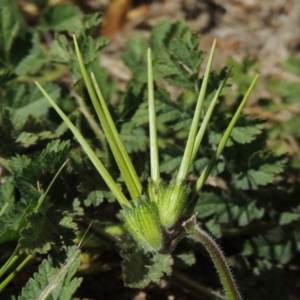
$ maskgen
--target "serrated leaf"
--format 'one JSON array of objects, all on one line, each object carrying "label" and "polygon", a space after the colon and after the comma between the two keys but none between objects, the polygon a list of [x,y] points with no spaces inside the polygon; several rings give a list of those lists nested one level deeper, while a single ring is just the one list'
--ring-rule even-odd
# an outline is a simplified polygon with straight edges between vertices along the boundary
[{"label": "serrated leaf", "polygon": [[175,264],[177,268],[184,269],[189,267],[195,264],[196,262],[196,258],[193,252],[185,252],[187,253],[183,253],[176,255]]},{"label": "serrated leaf", "polygon": [[67,3],[66,4],[62,4],[49,7],[40,17],[39,28],[44,32],[49,30],[60,31],[76,32],[77,33],[81,32],[83,25],[82,23],[83,15],[81,11],[77,6]]},{"label": "serrated leaf", "polygon": [[32,35],[32,47],[28,55],[23,58],[16,67],[15,71],[17,75],[28,75],[26,74],[32,75],[38,72],[45,63],[46,61],[46,55],[45,53],[40,46],[39,36],[37,32]]},{"label": "serrated leaf", "polygon": [[85,36],[92,36],[95,32],[95,31],[99,26],[102,22],[102,17],[101,13],[94,13],[91,15],[85,16],[83,23],[84,28],[84,32]]},{"label": "serrated leaf", "polygon": [[69,45],[68,41],[65,35],[63,35],[59,34],[53,42],[50,50],[51,60],[54,62],[65,64],[69,63],[71,59],[71,56],[70,56],[68,47]]},{"label": "serrated leaf", "polygon": [[[245,115],[241,115],[232,131],[229,139],[226,144],[226,147],[231,147],[234,145],[233,141],[237,143],[244,144],[250,143],[255,140],[257,136],[261,134],[265,126],[265,122],[258,118],[252,118]],[[210,127],[211,130],[209,134],[209,139],[210,143],[214,144],[218,144],[221,139],[223,133],[229,121],[222,116],[217,116],[214,120]]]},{"label": "serrated leaf", "polygon": [[32,145],[36,144],[37,141],[39,137],[35,134],[26,132],[23,132],[17,137],[16,142],[20,144],[21,144],[22,147],[27,148]]},{"label": "serrated leaf", "polygon": [[70,145],[69,141],[64,141],[62,142],[58,140],[56,140],[47,144],[46,148],[43,150],[40,156],[37,160],[37,164],[39,164],[39,166],[42,172],[56,172],[61,166],[66,161],[69,150]]},{"label": "serrated leaf", "polygon": [[231,134],[230,138],[234,140],[235,142],[243,144],[252,142],[256,137],[257,135],[261,134],[265,126],[265,122],[263,120],[259,119],[254,119],[249,117],[245,115],[241,115],[235,126],[232,131]]},{"label": "serrated leaf", "polygon": [[148,137],[146,134],[145,130],[142,128],[135,128],[133,129],[129,127],[128,129],[127,126],[123,126],[121,131],[120,134],[121,139],[123,142],[127,153],[131,153],[140,151],[144,151],[146,150],[146,146],[148,142]]},{"label": "serrated leaf", "polygon": [[34,273],[33,278],[30,278],[26,285],[22,290],[22,294],[18,298],[18,300],[42,300],[46,299],[51,300],[69,300],[80,285],[82,280],[81,278],[73,278],[80,265],[79,252],[76,246],[68,248],[64,253],[60,253],[56,258],[55,255],[49,255],[47,259],[44,259],[39,267],[39,273]]},{"label": "serrated leaf", "polygon": [[[145,55],[147,48],[143,37],[142,34],[137,34],[129,40],[126,44],[125,49],[122,55],[122,58],[127,66],[129,67],[133,74],[136,74],[141,71],[141,68],[144,68],[145,59]],[[146,75],[146,70],[143,71],[144,75]]]},{"label": "serrated leaf", "polygon": [[37,252],[43,254],[47,253],[54,246],[60,245],[63,240],[66,245],[70,245],[71,240],[75,238],[74,230],[77,228],[71,217],[62,216],[61,212],[50,209],[51,210],[45,211],[34,211],[26,216],[27,225],[20,232],[19,247],[20,251],[24,251],[28,254],[33,254]]},{"label": "serrated leaf", "polygon": [[172,24],[169,20],[165,20],[165,21],[159,23],[152,29],[151,34],[151,47],[153,51],[157,51],[161,49],[162,45],[166,45],[165,40],[168,34],[171,30],[172,26]]},{"label": "serrated leaf", "polygon": [[25,217],[27,213],[33,210],[33,205],[27,202],[22,200],[22,201],[18,202],[11,207],[9,211],[8,209],[5,214],[0,220],[0,244],[8,241],[17,240],[19,237],[19,230],[23,227],[25,226]]},{"label": "serrated leaf", "polygon": [[163,276],[167,275],[171,275],[173,262],[171,255],[159,254],[154,254],[152,258],[151,259],[151,263],[152,265],[150,266],[149,275],[148,275],[152,282],[158,283]]},{"label": "serrated leaf", "polygon": [[176,58],[190,72],[194,72],[197,71],[203,58],[203,53],[197,50],[200,42],[200,38],[198,36],[194,35],[189,31],[183,35],[181,39],[177,37],[172,40],[169,47],[170,51]]},{"label": "serrated leaf", "polygon": [[[146,103],[144,101],[143,103],[143,98],[145,87],[145,85],[137,82],[129,82],[127,86],[127,88],[123,96],[120,100],[120,104],[122,104],[121,117],[122,120],[124,120],[128,121],[128,123],[132,121],[133,122],[138,126],[142,124],[143,123],[137,122],[136,124],[136,119],[138,110],[142,109],[146,111],[143,115],[142,117],[146,116],[148,112],[146,106],[148,107]],[[144,104],[142,108],[141,104]]]},{"label": "serrated leaf", "polygon": [[284,166],[287,160],[286,155],[279,156],[275,156],[272,152],[268,151],[258,151],[253,154],[248,160],[248,169],[242,172],[239,172],[232,175],[232,180],[236,188],[245,190],[248,189],[256,189],[260,186],[266,185],[273,182],[276,176],[284,170]]},{"label": "serrated leaf", "polygon": [[155,52],[156,51],[161,50],[162,46],[168,47],[170,42],[173,38],[174,36],[178,36],[180,37],[184,35],[188,30],[188,28],[184,22],[179,22],[173,23],[168,20],[166,20],[159,23],[152,29],[151,36],[151,46]]},{"label": "serrated leaf", "polygon": [[125,287],[126,286],[133,288],[143,288],[147,286],[151,281],[157,283],[165,274],[170,275],[171,273],[171,267],[173,264],[173,260],[170,255],[154,254],[151,258],[132,240],[133,239],[128,237],[122,240],[122,244],[120,244],[121,250],[121,255],[123,259],[122,264],[122,268]]},{"label": "serrated leaf", "polygon": [[99,57],[99,51],[105,47],[108,43],[108,40],[104,38],[99,38],[95,40],[92,37],[88,36],[80,46],[83,59],[85,64],[88,65],[94,61]]},{"label": "serrated leaf", "polygon": [[173,36],[169,37],[169,41],[167,42],[166,49],[159,51],[157,58],[159,70],[162,72],[166,81],[167,81],[172,85],[183,87],[193,92],[198,92],[198,78],[199,68],[204,56],[202,51],[198,51],[198,45],[200,41],[198,37],[190,32],[187,27],[181,26],[180,32]]},{"label": "serrated leaf", "polygon": [[252,238],[245,243],[242,255],[248,256],[253,255],[271,262],[276,262],[281,264],[285,264],[291,260],[296,254],[298,249],[295,246],[295,237],[291,231],[284,230],[283,228],[276,228],[267,234]]},{"label": "serrated leaf", "polygon": [[[17,156],[12,158],[9,162],[9,167],[15,179],[15,185],[18,189],[23,199],[27,200],[36,205],[42,194],[40,187],[47,187],[54,175],[65,162],[69,150],[69,146],[68,142],[61,142],[57,140],[48,144],[39,157],[31,160],[24,156]],[[62,195],[56,195],[57,199],[62,199]]]},{"label": "serrated leaf", "polygon": [[279,224],[281,225],[285,225],[290,223],[294,221],[296,221],[300,219],[300,207],[298,207],[289,212],[283,212],[280,216]]},{"label": "serrated leaf", "polygon": [[84,203],[86,207],[93,205],[95,207],[99,206],[104,200],[104,198],[105,196],[103,191],[97,190],[89,193],[87,199],[84,200]]},{"label": "serrated leaf", "polygon": [[227,195],[223,193],[216,193],[218,192],[210,193],[202,193],[198,202],[195,208],[199,218],[203,219],[209,216],[213,216],[217,223],[230,223],[236,220],[240,226],[245,226],[255,220],[262,218],[265,212],[264,208],[258,208],[255,201],[247,196],[247,195],[239,191],[231,191],[231,194]]}]

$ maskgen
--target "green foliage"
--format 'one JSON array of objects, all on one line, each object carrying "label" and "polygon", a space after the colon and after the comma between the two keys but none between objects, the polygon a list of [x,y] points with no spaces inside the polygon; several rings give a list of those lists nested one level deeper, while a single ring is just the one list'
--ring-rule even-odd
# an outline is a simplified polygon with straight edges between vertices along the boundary
[{"label": "green foliage", "polygon": [[124,280],[125,285],[132,288],[143,288],[147,286],[151,282],[159,283],[160,278],[164,275],[170,275],[173,262],[171,255],[154,254],[150,259],[149,254],[145,254],[144,250],[142,248],[138,247],[136,243],[131,240],[131,238],[127,238],[127,240],[123,240],[120,246],[121,250],[121,255],[123,259],[122,265]]},{"label": "green foliage", "polygon": [[47,31],[52,30],[59,32],[60,31],[79,32],[82,30],[83,24],[82,19],[83,21],[83,15],[80,9],[77,7],[68,3],[65,4],[57,5],[49,7],[45,10],[40,19],[38,28],[43,31]]},{"label": "green foliage", "polygon": [[66,248],[55,255],[49,255],[48,258],[43,260],[39,267],[38,273],[34,273],[33,278],[30,278],[26,285],[22,290],[21,294],[18,298],[18,300],[54,299],[61,300],[71,299],[74,293],[80,285],[82,281],[82,278],[73,278],[80,265],[79,252],[76,246]]},{"label": "green foliage", "polygon": [[[88,101],[69,36],[75,30],[87,69],[94,72],[127,151],[145,187],[149,176],[148,104],[145,100],[146,80],[146,50],[149,44],[153,51],[153,64],[161,176],[168,182],[175,177],[182,158],[202,78],[199,74],[205,53],[199,50],[200,38],[183,23],[161,22],[153,28],[148,45],[141,33],[127,42],[122,56],[133,77],[124,89],[120,90],[118,84],[111,82],[109,70],[98,68],[98,54],[108,43],[107,39],[91,37],[101,21],[99,14],[87,17],[75,6],[70,4],[48,7],[47,1],[34,1],[42,11],[36,28],[29,27],[22,17],[14,1],[3,1],[0,11],[0,195],[0,231],[1,257],[9,257],[17,246],[20,252],[35,255],[51,253],[40,265],[39,270],[26,284],[19,299],[36,299],[52,288],[49,299],[70,299],[80,284],[80,279],[72,279],[80,263],[75,247],[64,250],[64,245],[71,245],[78,227],[86,226],[84,218],[110,222],[117,226],[119,222],[114,203],[115,199],[95,170],[72,135],[53,112],[46,100],[32,83],[32,79],[37,79],[74,122],[125,193],[124,181],[104,140],[98,139],[79,109],[74,94]],[[243,115],[239,119],[223,152],[212,173],[211,183],[216,186],[205,185],[200,195],[195,196],[199,224],[213,235],[224,247],[246,299],[287,299],[286,271],[297,261],[300,249],[299,222],[299,185],[293,167],[299,168],[296,155],[292,157],[285,156],[287,136],[299,137],[299,119],[297,115],[286,122],[271,124],[265,131],[265,120]],[[194,243],[182,241],[172,255],[147,254],[133,241],[123,236],[120,244],[124,282],[127,287],[144,288],[152,282],[157,283],[164,276],[171,276],[172,269],[184,269],[188,272],[194,263],[205,285],[206,268],[197,262],[207,259]],[[257,63],[248,59],[241,65],[232,60],[229,64],[234,66],[231,81],[237,87],[235,95],[230,97],[232,105],[227,106],[228,85],[223,92],[188,177],[192,189],[195,180],[199,177],[219,142],[237,105],[237,100],[243,96]],[[282,100],[278,106],[272,99],[261,99],[262,110],[277,113],[287,109],[299,99],[299,85],[277,79],[270,82],[269,90]],[[211,102],[213,93],[225,77],[226,69],[211,72],[204,104],[205,111]],[[58,177],[40,207],[40,201],[58,170],[67,159],[71,160]],[[286,71],[299,76],[299,60],[293,59],[286,63]],[[54,41],[49,45],[44,44],[42,36],[50,31]],[[179,89],[180,93],[171,93],[166,88],[165,82]],[[281,141],[272,151],[266,145],[267,141]],[[70,73],[73,81],[69,84],[59,80]],[[65,255],[55,259],[55,251]],[[115,263],[107,260],[108,269]]]},{"label": "green foliage", "polygon": [[274,156],[273,152],[267,151],[259,151],[252,154],[246,163],[247,165],[247,171],[242,172],[238,172],[232,175],[233,184],[238,188],[243,189],[251,189],[255,190],[260,186],[266,185],[273,182],[276,176],[282,172],[285,164],[287,160],[285,155],[279,156]]}]

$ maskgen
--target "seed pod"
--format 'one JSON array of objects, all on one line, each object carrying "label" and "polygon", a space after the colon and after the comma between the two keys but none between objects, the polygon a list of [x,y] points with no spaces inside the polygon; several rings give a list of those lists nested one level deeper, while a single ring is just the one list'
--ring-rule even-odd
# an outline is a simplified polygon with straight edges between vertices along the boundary
[{"label": "seed pod", "polygon": [[158,209],[161,225],[169,228],[175,225],[175,224],[180,218],[186,214],[186,201],[189,190],[188,186],[182,182],[181,183],[175,182],[171,182],[168,186],[163,188],[162,192],[159,192],[158,205]]},{"label": "seed pod", "polygon": [[158,251],[163,245],[163,237],[161,227],[159,221],[157,210],[155,204],[150,202],[149,199],[141,199],[133,202],[133,208],[125,208],[121,211],[126,221],[126,225],[129,231],[138,243],[139,243],[148,251]]}]

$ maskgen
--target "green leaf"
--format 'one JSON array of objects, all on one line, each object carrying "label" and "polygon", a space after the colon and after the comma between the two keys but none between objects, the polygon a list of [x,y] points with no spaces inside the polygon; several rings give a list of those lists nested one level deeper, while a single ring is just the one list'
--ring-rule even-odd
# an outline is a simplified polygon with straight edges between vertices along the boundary
[{"label": "green leaf", "polygon": [[44,50],[40,47],[40,43],[39,36],[37,32],[35,32],[32,36],[32,47],[28,55],[23,58],[16,67],[15,71],[17,75],[27,75],[27,74],[31,75],[35,74],[42,68],[46,61],[46,54]]},{"label": "green leaf", "polygon": [[18,137],[16,140],[16,142],[20,144],[23,148],[28,148],[30,146],[34,145],[38,141],[39,137],[38,135],[31,133],[26,132],[22,132]]},{"label": "green leaf", "polygon": [[[36,117],[42,117],[46,116],[51,106],[48,101],[44,98],[36,88],[35,85],[25,86],[19,86],[17,95],[11,95],[18,98],[18,104],[15,98],[15,102],[18,107],[15,112],[24,120],[30,115],[34,115]],[[61,93],[61,89],[58,85],[50,83],[44,84],[49,91],[52,98],[56,100],[60,97]]]},{"label": "green leaf", "polygon": [[65,35],[60,34],[58,35],[57,35],[51,46],[50,53],[51,57],[51,61],[54,62],[59,63],[66,64],[70,62],[71,58],[69,51],[69,44],[67,39]]},{"label": "green leaf", "polygon": [[151,47],[155,52],[161,50],[163,46],[168,47],[170,42],[175,36],[180,37],[182,37],[184,33],[186,33],[189,29],[185,23],[183,22],[179,22],[173,23],[168,20],[166,20],[159,23],[152,29],[151,36]]},{"label": "green leaf", "polygon": [[291,209],[293,210],[288,212],[283,212],[280,217],[279,224],[281,225],[285,225],[291,223],[300,219],[300,206],[296,207],[298,208]]},{"label": "green leaf", "polygon": [[83,17],[83,13],[81,11],[77,6],[67,3],[66,4],[62,4],[49,7],[43,13],[40,18],[39,26],[40,30],[45,32],[50,30],[59,31],[63,31],[74,32],[78,33],[82,31],[83,25],[82,21]]},{"label": "green leaf", "polygon": [[247,162],[247,169],[236,173],[232,174],[232,181],[236,188],[245,190],[248,189],[256,189],[260,186],[266,185],[273,182],[276,176],[282,172],[287,161],[286,155],[276,156],[270,151],[257,151],[250,156]]},{"label": "green leaf", "polygon": [[145,66],[146,58],[147,46],[145,43],[144,38],[142,34],[137,34],[129,40],[126,44],[124,51],[122,55],[122,58],[126,65],[130,69],[132,73],[134,78],[139,74],[139,77],[142,73],[142,78],[137,77],[136,80],[144,81],[145,82],[147,77],[146,76],[147,74]]},{"label": "green leaf", "polygon": [[[69,143],[57,140],[48,144],[39,157],[34,158],[33,161],[24,156],[17,156],[12,158],[9,162],[9,167],[15,178],[15,184],[24,199],[37,203],[42,194],[41,190],[37,187],[47,187],[53,177],[53,173],[56,173],[65,162],[69,149]],[[57,199],[64,198],[57,195]]]},{"label": "green leaf", "polygon": [[93,36],[95,32],[95,30],[99,28],[99,26],[102,22],[102,17],[101,13],[94,13],[90,15],[85,15],[84,18],[83,24],[84,28],[84,32],[85,36]]},{"label": "green leaf", "polygon": [[[244,144],[252,142],[258,135],[260,135],[265,127],[265,121],[260,119],[256,118],[255,119],[245,115],[241,115],[235,126],[232,131],[230,138],[231,139],[238,143]],[[230,140],[229,142],[228,140],[227,147],[231,145]]]},{"label": "green leaf", "polygon": [[6,157],[15,152],[17,147],[16,143],[15,141],[21,132],[23,125],[21,118],[17,115],[10,109],[9,108],[5,108],[0,110],[0,156],[2,157]]},{"label": "green leaf", "polygon": [[24,251],[28,254],[33,254],[37,252],[43,254],[47,253],[51,248],[56,246],[61,245],[63,239],[63,243],[70,246],[71,240],[75,238],[74,230],[77,228],[71,217],[62,216],[62,213],[53,209],[44,210],[36,212],[34,211],[27,215],[26,218],[27,224],[20,232],[19,247],[22,252]]},{"label": "green leaf", "polygon": [[82,54],[83,60],[86,65],[88,65],[95,61],[95,60],[99,58],[99,51],[108,45],[108,40],[102,37],[100,38],[94,39],[90,36],[88,36],[88,37],[84,39],[84,41],[80,43],[80,49]]},{"label": "green leaf", "polygon": [[25,217],[27,213],[33,210],[33,205],[28,202],[29,201],[23,201],[23,200],[11,206],[10,209],[5,211],[5,215],[2,216],[0,220],[0,244],[8,241],[17,240],[19,237],[19,230],[25,226]]},{"label": "green leaf", "polygon": [[95,191],[90,192],[86,200],[84,200],[84,203],[86,207],[93,205],[95,207],[99,206],[104,200],[105,196],[105,193],[103,191],[97,190]]},{"label": "green leaf", "polygon": [[[252,143],[263,131],[265,127],[265,121],[258,118],[254,118],[245,115],[241,115],[232,131],[229,139],[225,147],[232,147],[234,144],[234,142],[242,144]],[[223,116],[215,117],[213,121],[209,127],[209,142],[212,144],[218,144],[228,123],[228,119]]]},{"label": "green leaf", "polygon": [[127,152],[127,153],[131,153],[141,151],[145,151],[147,148],[148,142],[149,140],[147,135],[144,129],[142,128],[132,128],[132,124],[127,123],[122,127],[122,131],[120,132],[120,136]]},{"label": "green leaf", "polygon": [[157,56],[159,70],[162,72],[166,80],[172,85],[183,87],[193,92],[198,92],[198,74],[201,63],[204,57],[204,53],[198,50],[198,46],[200,41],[197,35],[191,33],[186,26],[180,26],[181,23],[178,23],[179,27],[179,32],[170,38],[166,45],[166,50],[160,50]]},{"label": "green leaf", "polygon": [[165,21],[159,23],[152,29],[151,34],[151,50],[152,48],[154,52],[155,51],[161,50],[162,46],[166,44],[168,44],[167,43],[166,39],[169,33],[171,32],[172,24],[169,20],[165,20]]},{"label": "green leaf", "polygon": [[276,262],[281,264],[285,264],[291,260],[296,254],[299,249],[299,244],[297,248],[296,237],[289,229],[284,229],[278,227],[271,231],[267,234],[252,238],[245,243],[242,255],[247,256],[253,255],[256,257],[264,259],[271,262]]},{"label": "green leaf", "polygon": [[73,246],[62,252],[57,255],[49,255],[47,259],[44,259],[39,267],[38,273],[34,273],[33,278],[30,278],[26,285],[22,290],[21,294],[18,298],[18,300],[34,300],[38,299],[40,300],[44,299],[55,300],[66,300],[71,299],[73,294],[80,285],[82,280],[81,278],[73,278],[80,265],[79,252],[76,246]]},{"label": "green leaf", "polygon": [[175,256],[175,265],[176,267],[181,269],[185,269],[195,264],[196,262],[196,258],[194,253],[192,252],[184,252],[186,253],[182,253]]},{"label": "green leaf", "polygon": [[145,254],[143,250],[132,240],[133,239],[128,237],[122,240],[121,249],[121,255],[123,259],[122,264],[122,268],[125,287],[126,286],[133,288],[143,288],[147,286],[150,282],[158,283],[164,274],[169,275],[171,274],[171,267],[173,264],[173,258],[169,255],[153,254],[152,258]]},{"label": "green leaf", "polygon": [[218,223],[222,223],[226,224],[231,223],[234,221],[238,222],[239,226],[245,226],[249,224],[255,220],[259,220],[264,216],[265,210],[264,208],[259,208],[257,205],[255,200],[249,197],[244,193],[240,191],[236,191],[232,190],[228,195],[216,191],[207,193],[207,192],[202,193],[200,199],[196,205],[195,210],[198,214],[198,218],[205,221],[205,218],[213,216],[215,221]]},{"label": "green leaf", "polygon": [[10,9],[7,7],[3,6],[0,10],[0,55],[1,59],[0,64],[1,65],[3,61],[8,64],[10,59],[10,51],[12,47],[13,42],[17,35],[20,27],[20,23],[15,19],[14,19]]}]

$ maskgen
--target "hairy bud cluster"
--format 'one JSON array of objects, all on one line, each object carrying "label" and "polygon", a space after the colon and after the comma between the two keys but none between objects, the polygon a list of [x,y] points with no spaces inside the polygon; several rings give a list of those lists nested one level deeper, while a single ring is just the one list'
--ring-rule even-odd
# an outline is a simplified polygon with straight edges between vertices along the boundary
[{"label": "hairy bud cluster", "polygon": [[165,248],[166,244],[170,243],[170,238],[174,238],[173,234],[169,238],[166,233],[171,232],[169,229],[173,228],[180,219],[187,214],[186,207],[188,207],[186,201],[189,191],[189,189],[187,185],[183,183],[172,182],[168,185],[161,183],[157,186],[152,182],[150,182],[148,188],[148,195],[137,201],[133,202],[133,207],[129,208],[124,208],[122,212],[126,221],[127,228],[135,239],[148,251],[158,251],[161,249]]},{"label": "hairy bud cluster", "polygon": [[148,251],[157,251],[162,248],[163,244],[163,236],[161,226],[159,222],[158,213],[156,207],[147,199],[140,199],[140,200],[133,202],[133,208],[126,208],[121,211],[126,221],[126,225],[129,231],[136,240],[138,242]]}]

